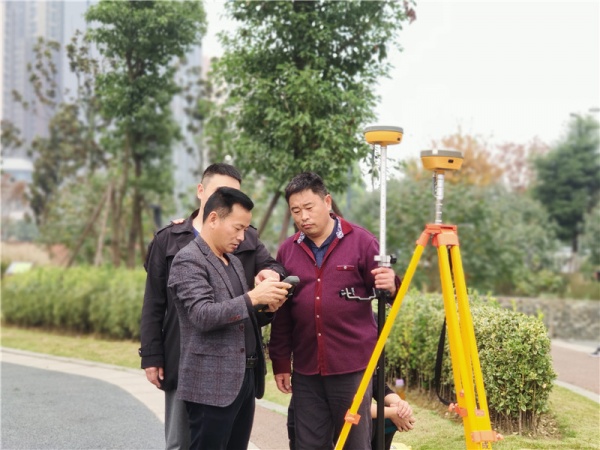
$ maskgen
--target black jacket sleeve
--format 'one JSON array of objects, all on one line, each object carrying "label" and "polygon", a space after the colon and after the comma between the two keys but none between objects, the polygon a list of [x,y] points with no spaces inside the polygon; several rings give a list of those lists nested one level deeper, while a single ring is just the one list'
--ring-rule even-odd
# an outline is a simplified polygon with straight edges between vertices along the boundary
[{"label": "black jacket sleeve", "polygon": [[139,352],[141,359],[141,367],[164,367],[164,353],[162,331],[167,305],[167,283],[168,271],[164,238],[158,233],[149,246],[146,261],[144,265],[147,273],[140,327],[141,345]]},{"label": "black jacket sleeve", "polygon": [[[253,289],[255,284],[254,279],[259,272],[265,269],[269,269],[273,270],[280,275],[281,280],[286,277],[286,272],[283,266],[272,257],[267,249],[259,239],[257,230],[252,226],[245,232],[245,239],[235,251],[235,255],[241,260],[245,273],[249,289]],[[265,312],[258,312],[259,307],[257,310],[257,320],[260,327],[267,325],[273,320],[273,313]]]}]

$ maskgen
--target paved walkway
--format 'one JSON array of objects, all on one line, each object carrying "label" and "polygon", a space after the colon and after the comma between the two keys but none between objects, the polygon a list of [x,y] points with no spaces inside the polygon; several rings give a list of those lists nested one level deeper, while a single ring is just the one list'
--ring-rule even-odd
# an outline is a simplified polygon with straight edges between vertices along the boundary
[{"label": "paved walkway", "polygon": [[557,374],[557,379],[556,384],[567,388],[593,400],[600,402],[600,357],[591,356],[591,353],[595,351],[600,343],[585,341],[586,342],[576,341],[552,340],[552,351],[553,367]]},{"label": "paved walkway", "polygon": [[[164,420],[164,398],[162,392],[148,383],[142,371],[97,363],[1,348],[0,359],[2,364],[1,409],[1,449],[60,448],[122,448],[162,448],[162,424]],[[552,342],[553,365],[558,376],[557,383],[600,403],[600,358],[589,356],[596,349],[597,343],[556,341]],[[283,450],[287,448],[286,419],[286,408],[262,400],[257,403],[255,424],[251,438],[251,449],[272,450]]]},{"label": "paved walkway", "polygon": [[[164,393],[147,382],[143,371],[104,364],[4,348],[0,348],[0,356],[2,380],[0,395],[1,409],[0,448],[5,450],[20,449],[164,449]],[[286,407],[259,400],[249,449],[274,450],[285,450],[288,446],[286,427]]]},{"label": "paved walkway", "polygon": [[163,440],[162,423],[144,404],[126,393],[118,386],[94,378],[2,361],[1,410],[1,449],[8,449],[155,449]]}]

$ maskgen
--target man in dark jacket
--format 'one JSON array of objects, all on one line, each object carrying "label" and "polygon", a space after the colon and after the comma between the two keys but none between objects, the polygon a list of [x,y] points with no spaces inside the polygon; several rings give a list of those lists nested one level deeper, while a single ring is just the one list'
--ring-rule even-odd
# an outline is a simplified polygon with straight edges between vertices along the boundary
[{"label": "man in dark jacket", "polygon": [[[147,379],[156,386],[165,391],[165,436],[167,449],[188,449],[190,444],[189,426],[185,404],[176,398],[180,350],[180,334],[178,316],[172,297],[167,288],[167,284],[173,259],[180,250],[193,240],[202,228],[203,209],[208,198],[217,188],[225,186],[239,189],[241,185],[241,174],[231,165],[219,163],[209,166],[203,174],[201,182],[197,188],[197,196],[200,201],[200,209],[193,212],[191,216],[180,224],[170,224],[157,232],[150,245],[145,265],[147,276],[141,322],[141,346],[139,353],[142,359],[141,366],[146,372]],[[234,253],[242,262],[249,288],[255,285],[255,275],[258,280],[269,278],[283,279],[285,271],[281,265],[274,260],[259,239],[256,229],[249,227],[245,234],[245,238]],[[260,326],[266,325],[272,318],[272,313],[257,313],[257,319]],[[256,387],[256,394],[259,399],[264,391],[264,378],[256,377],[263,385]]]}]

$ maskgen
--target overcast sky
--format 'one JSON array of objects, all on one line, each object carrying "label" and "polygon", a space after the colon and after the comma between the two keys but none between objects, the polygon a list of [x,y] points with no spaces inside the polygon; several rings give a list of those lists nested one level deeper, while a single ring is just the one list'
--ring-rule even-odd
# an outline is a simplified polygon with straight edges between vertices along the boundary
[{"label": "overcast sky", "polygon": [[[466,133],[482,136],[492,143],[527,143],[536,136],[551,145],[564,134],[571,113],[587,113],[589,109],[600,107],[600,1],[495,1],[485,0],[459,1],[420,1],[416,4],[417,20],[400,31],[400,41],[404,51],[392,53],[390,60],[394,67],[389,77],[373,87],[381,98],[377,111],[378,120],[375,124],[400,126],[405,130],[402,144],[387,149],[401,159],[403,155],[414,157],[422,150],[430,147],[431,141],[456,132],[459,127]],[[209,24],[208,35],[204,43],[205,56],[218,56],[222,51],[215,34],[234,25],[222,18],[223,1],[206,1]]]}]

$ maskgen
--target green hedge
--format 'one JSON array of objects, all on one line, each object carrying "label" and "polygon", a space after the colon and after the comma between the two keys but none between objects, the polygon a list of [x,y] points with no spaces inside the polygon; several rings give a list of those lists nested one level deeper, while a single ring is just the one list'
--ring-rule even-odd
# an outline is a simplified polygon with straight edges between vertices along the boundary
[{"label": "green hedge", "polygon": [[[22,326],[41,327],[69,332],[92,333],[116,339],[139,339],[139,327],[146,273],[141,269],[132,271],[123,269],[80,267],[65,269],[42,267],[29,272],[4,278],[2,285],[2,317],[5,322]],[[501,308],[493,301],[471,294],[470,303],[490,414],[493,422],[504,430],[517,429],[535,429],[540,415],[548,410],[548,398],[556,375],[552,369],[549,340],[541,319]],[[408,387],[432,392],[438,339],[444,317],[442,296],[411,291],[405,298],[386,345],[387,373],[390,378],[405,378]],[[446,338],[446,352],[443,363],[442,380],[442,397],[455,402],[454,385]],[[267,341],[269,328],[264,329]]]},{"label": "green hedge", "polygon": [[[481,298],[475,294],[470,294],[471,311],[490,415],[495,425],[506,431],[529,429],[535,431],[541,413],[548,412],[548,400],[556,375],[552,367],[550,343],[545,326],[540,319],[499,307],[495,301]],[[405,378],[409,387],[434,392],[433,379],[439,337],[444,318],[443,301],[440,295],[425,295],[412,291],[404,300],[386,346],[387,374],[395,378]],[[454,402],[456,398],[447,338],[442,370],[441,389],[442,397]]]},{"label": "green hedge", "polygon": [[105,267],[100,268],[76,267],[67,270],[53,267],[40,267],[28,272],[4,278],[2,285],[2,319],[8,323],[24,326],[40,327],[71,332],[94,333],[111,338],[124,339],[138,339],[145,278],[145,272],[141,270],[128,270]]}]

